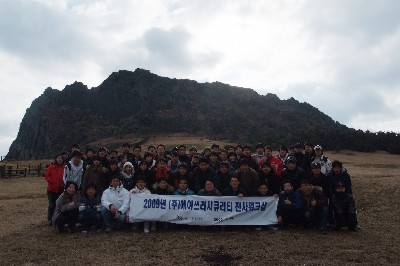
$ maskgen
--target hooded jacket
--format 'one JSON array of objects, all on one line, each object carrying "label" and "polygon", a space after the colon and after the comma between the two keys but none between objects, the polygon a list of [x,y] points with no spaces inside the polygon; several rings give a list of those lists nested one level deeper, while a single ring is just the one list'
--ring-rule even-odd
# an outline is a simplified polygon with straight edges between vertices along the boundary
[{"label": "hooded jacket", "polygon": [[63,176],[64,174],[64,164],[60,164],[52,163],[47,169],[45,175],[45,180],[46,180],[48,184],[47,189],[48,192],[57,193],[62,193],[64,188]]},{"label": "hooded jacket", "polygon": [[75,164],[73,164],[72,160],[65,165],[63,178],[64,182],[65,185],[67,181],[71,181],[75,182],[78,186],[80,188],[82,187],[82,183],[85,169],[84,166],[82,159],[80,163],[77,167]]}]

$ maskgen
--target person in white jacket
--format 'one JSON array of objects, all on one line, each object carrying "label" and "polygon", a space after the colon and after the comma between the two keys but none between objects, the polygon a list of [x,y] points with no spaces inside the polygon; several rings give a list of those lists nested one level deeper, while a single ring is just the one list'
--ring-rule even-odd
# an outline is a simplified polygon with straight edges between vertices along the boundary
[{"label": "person in white jacket", "polygon": [[124,222],[126,218],[126,214],[129,208],[130,199],[129,195],[129,191],[124,188],[123,187],[120,180],[118,176],[112,176],[110,183],[110,187],[104,191],[102,197],[101,201],[102,207],[101,213],[104,221],[106,225],[106,232],[110,232],[114,229],[120,228]]},{"label": "person in white jacket", "polygon": [[321,146],[320,145],[316,145],[314,148],[315,155],[312,159],[311,158],[312,162],[311,164],[315,163],[319,163],[321,166],[321,172],[326,175],[330,172],[332,168],[332,164],[330,160],[324,155],[323,154],[323,150]]},{"label": "person in white jacket", "polygon": [[[140,174],[137,178],[136,182],[136,186],[131,190],[130,189],[130,193],[135,194],[151,194],[150,190],[146,188],[145,177],[146,176],[140,176]],[[149,233],[150,223],[149,221],[145,221],[144,224],[144,233]],[[152,226],[151,228],[152,230],[156,230],[156,223],[154,222],[152,222]],[[134,231],[135,229],[136,231],[137,225],[135,222],[132,227]]]}]

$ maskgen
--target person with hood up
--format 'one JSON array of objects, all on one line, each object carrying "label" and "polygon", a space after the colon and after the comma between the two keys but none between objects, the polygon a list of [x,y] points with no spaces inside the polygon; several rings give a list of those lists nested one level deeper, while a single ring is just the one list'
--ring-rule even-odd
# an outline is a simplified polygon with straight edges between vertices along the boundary
[{"label": "person with hood up", "polygon": [[126,162],[124,165],[120,174],[120,179],[123,186],[123,187],[129,191],[135,186],[134,173],[134,167],[132,163],[130,162]]}]

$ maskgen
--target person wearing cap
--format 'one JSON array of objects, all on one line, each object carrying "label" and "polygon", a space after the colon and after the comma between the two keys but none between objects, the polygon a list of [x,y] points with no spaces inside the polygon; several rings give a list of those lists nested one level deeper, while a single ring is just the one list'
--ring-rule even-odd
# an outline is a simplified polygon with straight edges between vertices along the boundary
[{"label": "person wearing cap", "polygon": [[80,190],[82,186],[82,182],[85,170],[84,164],[82,160],[82,156],[80,152],[78,151],[74,151],[71,155],[72,157],[70,161],[65,165],[63,179],[65,185],[68,181],[72,181],[76,183],[78,187],[78,190]]},{"label": "person wearing cap", "polygon": [[132,189],[135,185],[134,173],[135,173],[133,165],[131,162],[126,162],[124,165],[122,170],[119,175],[120,179],[121,182],[123,187],[128,190],[128,191]]},{"label": "person wearing cap", "polygon": [[258,185],[260,181],[259,178],[258,174],[255,170],[250,167],[249,163],[246,159],[242,159],[240,163],[240,165],[239,169],[235,171],[234,176],[236,176],[240,182],[242,186],[247,192],[249,196],[252,196],[257,194]]},{"label": "person wearing cap", "polygon": [[321,169],[321,165],[315,162],[311,164],[312,172],[309,176],[308,179],[309,180],[311,185],[321,187],[323,191],[325,196],[329,199],[331,199],[332,193],[333,192],[331,186],[330,180],[326,175],[322,173]]},{"label": "person wearing cap", "polygon": [[219,145],[215,143],[213,143],[211,147],[211,149],[212,151],[217,153],[219,156],[220,149]]},{"label": "person wearing cap", "polygon": [[101,164],[101,160],[99,156],[94,156],[92,162],[92,163],[87,169],[85,172],[82,183],[82,191],[86,191],[86,188],[88,184],[92,184],[96,186],[97,190],[100,196],[107,185],[105,181],[105,174],[102,170]]},{"label": "person wearing cap", "polygon": [[322,146],[318,145],[317,144],[314,148],[314,150],[315,156],[313,156],[312,161],[312,163],[319,163],[321,166],[321,172],[326,175],[330,172],[332,168],[332,164],[330,160],[324,154],[323,156],[323,151]]},{"label": "person wearing cap", "polygon": [[286,163],[286,166],[282,172],[281,176],[282,180],[289,180],[294,188],[294,190],[296,190],[301,187],[300,186],[300,181],[306,177],[305,173],[303,169],[297,165],[297,161],[295,157],[293,156],[289,156]]},{"label": "person wearing cap", "polygon": [[193,155],[198,153],[197,147],[195,146],[191,146],[189,150],[189,157],[192,157]]},{"label": "person wearing cap", "polygon": [[204,188],[206,180],[213,180],[215,176],[215,171],[211,168],[209,166],[209,159],[204,157],[199,159],[199,165],[193,172],[193,178],[195,185],[194,192],[197,193],[201,190],[200,189]]},{"label": "person wearing cap", "polygon": [[121,229],[122,226],[126,219],[126,214],[129,209],[130,198],[129,195],[129,191],[124,188],[123,187],[120,181],[119,176],[112,176],[109,188],[104,191],[101,200],[102,207],[101,212],[104,221],[106,225],[106,232],[110,232],[115,229]]},{"label": "person wearing cap", "polygon": [[201,152],[201,157],[205,158],[209,158],[210,155],[212,150],[209,146],[206,146],[203,150],[202,154]]},{"label": "person wearing cap", "polygon": [[191,163],[187,166],[189,166],[188,170],[191,175],[194,171],[199,165],[200,155],[198,154],[193,154],[191,158]]},{"label": "person wearing cap", "polygon": [[277,176],[280,177],[282,173],[283,169],[283,164],[280,159],[272,155],[272,149],[270,146],[266,146],[264,150],[265,150],[265,158],[259,162],[259,167],[266,162],[268,162]]},{"label": "person wearing cap", "polygon": [[95,230],[100,230],[102,225],[101,206],[101,196],[97,192],[96,185],[92,184],[88,184],[85,189],[84,193],[81,197],[79,208],[78,222],[82,225],[82,232],[87,233],[91,228]]},{"label": "person wearing cap", "polygon": [[322,234],[326,234],[328,219],[329,210],[328,207],[328,198],[324,194],[321,187],[311,185],[307,179],[302,179],[300,188],[296,191],[301,195],[302,199],[304,224],[303,224],[305,228],[309,227],[318,228]]},{"label": "person wearing cap", "polygon": [[340,230],[341,226],[342,227],[346,225],[349,231],[357,231],[357,224],[355,202],[353,196],[349,193],[347,193],[345,184],[341,182],[336,183],[335,191],[332,197],[332,205],[334,216],[335,225],[334,230]]},{"label": "person wearing cap", "polygon": [[283,165],[286,165],[286,161],[288,156],[289,156],[287,147],[282,145],[282,146],[279,147],[278,151],[279,153],[277,157],[279,159],[282,161]]},{"label": "person wearing cap", "polygon": [[74,231],[76,222],[77,222],[79,211],[80,198],[80,194],[78,190],[78,185],[73,181],[67,181],[64,187],[64,191],[59,197],[56,202],[56,207],[52,219],[53,225],[57,227],[60,233],[63,233],[67,229]]}]

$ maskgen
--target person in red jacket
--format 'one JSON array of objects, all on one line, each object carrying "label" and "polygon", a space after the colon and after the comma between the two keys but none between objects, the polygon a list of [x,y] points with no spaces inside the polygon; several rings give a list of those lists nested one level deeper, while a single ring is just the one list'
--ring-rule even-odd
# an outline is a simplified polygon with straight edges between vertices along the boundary
[{"label": "person in red jacket", "polygon": [[64,172],[64,163],[62,155],[57,155],[54,162],[47,168],[45,175],[45,179],[48,184],[47,190],[48,202],[48,223],[50,227],[52,224],[52,218],[55,210],[57,198],[61,195],[64,190],[63,176]]},{"label": "person in red jacket", "polygon": [[267,146],[266,145],[264,154],[265,158],[260,161],[259,162],[259,167],[260,167],[266,162],[268,162],[277,176],[280,177],[282,173],[283,168],[283,164],[281,160],[279,158],[272,155],[272,148],[269,146]]}]

